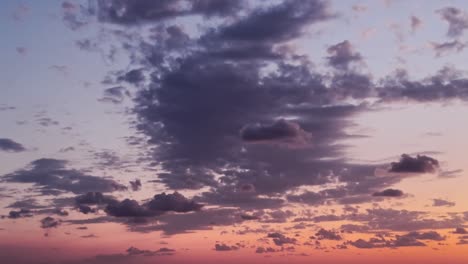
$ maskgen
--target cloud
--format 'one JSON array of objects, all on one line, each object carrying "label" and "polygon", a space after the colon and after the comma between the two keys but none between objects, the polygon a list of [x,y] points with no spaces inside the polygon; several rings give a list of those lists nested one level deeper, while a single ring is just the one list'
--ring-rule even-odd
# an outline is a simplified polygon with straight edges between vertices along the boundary
[{"label": "cloud", "polygon": [[442,199],[433,199],[433,203],[432,206],[437,207],[451,207],[455,206],[456,203],[454,202],[449,201]]},{"label": "cloud", "polygon": [[26,55],[28,50],[24,47],[16,47],[16,49],[17,53],[24,56],[25,55]]},{"label": "cloud", "polygon": [[468,30],[468,17],[465,12],[461,10],[454,7],[446,7],[436,11],[441,17],[444,20],[449,24],[449,27],[447,32],[447,36],[454,38],[456,37],[460,37],[467,28]]},{"label": "cloud", "polygon": [[270,238],[272,238],[274,243],[278,246],[282,246],[286,244],[296,244],[297,240],[294,238],[287,237],[284,235],[280,233],[269,233],[267,237]]},{"label": "cloud", "polygon": [[372,195],[374,196],[381,197],[399,197],[403,196],[403,192],[401,190],[395,189],[386,189],[380,192],[376,192]]},{"label": "cloud", "polygon": [[236,250],[240,249],[236,246],[230,246],[223,243],[217,243],[216,245],[215,243],[215,247],[214,250],[217,251],[228,251]]},{"label": "cloud", "polygon": [[4,175],[2,180],[5,182],[26,183],[33,183],[38,191],[44,193],[62,191],[71,192],[77,194],[90,192],[110,192],[118,190],[124,190],[126,187],[118,183],[113,180],[96,176],[88,175],[80,171],[66,168],[68,162],[64,160],[51,159],[47,158],[43,158],[31,162],[28,168],[22,169],[9,174]]},{"label": "cloud", "polygon": [[316,236],[318,240],[342,240],[342,236],[338,233],[337,232],[332,230],[327,230],[322,228],[314,235]]},{"label": "cloud", "polygon": [[52,217],[49,216],[44,218],[40,221],[41,223],[41,228],[47,229],[50,228],[55,228],[59,226],[60,225],[60,221],[55,219]]},{"label": "cloud", "polygon": [[203,205],[188,199],[178,192],[174,192],[173,194],[168,194],[164,193],[155,195],[149,202],[141,205],[135,200],[126,199],[120,202],[112,202],[107,205],[106,212],[110,215],[118,217],[149,217],[163,214],[165,212],[171,212],[185,213],[193,211],[197,211],[201,209]]},{"label": "cloud", "polygon": [[129,93],[124,87],[120,86],[115,86],[117,87],[113,87],[105,89],[103,97],[99,99],[99,101],[104,102],[108,102],[116,104],[122,103],[127,95],[128,97]]},{"label": "cloud", "polygon": [[157,22],[180,16],[193,15],[202,15],[207,17],[216,16],[228,16],[235,13],[241,6],[243,1],[217,0],[197,0],[193,1],[171,0],[152,1],[150,0],[138,0],[129,2],[120,0],[111,2],[102,0],[98,0],[98,16],[101,21],[127,25],[132,25],[151,22]]},{"label": "cloud", "polygon": [[439,167],[439,163],[436,159],[423,155],[417,155],[416,157],[412,157],[407,154],[402,154],[399,162],[392,162],[389,172],[402,173],[434,173]]},{"label": "cloud", "polygon": [[269,125],[255,124],[247,125],[242,128],[240,132],[241,137],[244,141],[251,142],[268,142],[273,143],[277,142],[282,143],[283,141],[285,145],[299,145],[297,146],[308,144],[311,139],[311,134],[301,129],[299,125],[291,121],[289,121],[282,119],[280,119]]},{"label": "cloud", "polygon": [[112,216],[119,217],[146,217],[155,216],[162,213],[160,212],[150,210],[145,206],[140,205],[137,201],[129,199],[125,199],[124,201],[112,203],[108,205],[105,210],[107,214]]},{"label": "cloud", "polygon": [[416,16],[415,17],[414,15],[410,17],[411,26],[411,30],[413,33],[417,31],[416,30],[420,28],[423,24],[422,20]]},{"label": "cloud", "polygon": [[411,232],[404,235],[402,237],[414,238],[415,239],[421,240],[425,240],[442,241],[446,239],[446,237],[439,234],[438,232],[434,231],[428,231],[426,232],[421,232],[423,233],[417,232]]},{"label": "cloud", "polygon": [[131,188],[133,191],[137,191],[141,189],[142,185],[141,181],[138,179],[133,180],[135,181],[131,181],[129,182],[131,186]]},{"label": "cloud", "polygon": [[382,248],[387,247],[391,248],[406,247],[419,247],[427,245],[417,239],[417,236],[421,234],[413,235],[405,235],[401,236],[397,235],[395,239],[386,239],[382,236],[378,236],[371,238],[368,240],[360,239],[353,241],[347,242],[357,248],[365,249]]},{"label": "cloud", "polygon": [[451,232],[454,234],[468,234],[468,232],[465,228],[459,227],[458,227],[454,230],[456,231]]},{"label": "cloud", "polygon": [[435,51],[437,57],[453,52],[454,52],[458,53],[463,51],[466,47],[466,43],[461,42],[457,40],[452,40],[454,41],[450,41],[441,43],[431,42],[432,49]]},{"label": "cloud", "polygon": [[26,151],[26,148],[21,144],[10,139],[6,138],[0,138],[0,151],[11,152],[21,152]]},{"label": "cloud", "polygon": [[31,211],[28,209],[23,209],[16,211],[14,210],[10,211],[7,217],[11,219],[14,219],[26,217],[31,217],[33,216]]},{"label": "cloud", "polygon": [[353,47],[349,41],[345,40],[345,41],[332,45],[327,49],[327,53],[330,55],[327,59],[329,65],[339,70],[348,70],[351,64],[351,63],[358,62],[362,61],[362,57],[360,53],[353,51]]},{"label": "cloud", "polygon": [[203,205],[188,199],[178,192],[174,192],[173,194],[168,194],[164,193],[155,195],[152,200],[148,202],[148,207],[152,210],[161,211],[165,211],[184,212],[197,211],[201,209]]},{"label": "cloud", "polygon": [[111,196],[105,195],[101,192],[87,192],[86,194],[80,195],[75,198],[76,203],[79,204],[95,205],[98,204],[106,204],[111,203],[117,201]]},{"label": "cloud", "polygon": [[268,253],[273,253],[279,251],[275,249],[270,247],[257,247],[256,251],[254,252],[259,254]]}]

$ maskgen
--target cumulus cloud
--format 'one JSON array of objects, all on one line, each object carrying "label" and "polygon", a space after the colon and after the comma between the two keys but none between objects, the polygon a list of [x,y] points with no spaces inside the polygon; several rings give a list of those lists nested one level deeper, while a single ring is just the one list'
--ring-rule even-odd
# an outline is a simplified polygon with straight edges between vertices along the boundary
[{"label": "cumulus cloud", "polygon": [[392,162],[391,165],[390,172],[401,173],[434,173],[439,167],[439,162],[435,159],[428,156],[422,155],[417,155],[416,157],[412,157],[406,154],[402,154],[399,162]]},{"label": "cumulus cloud", "polygon": [[217,251],[228,251],[236,250],[240,249],[236,246],[230,246],[223,243],[217,243],[216,245],[215,243],[215,247],[214,250]]},{"label": "cumulus cloud", "polygon": [[26,148],[21,144],[12,140],[13,139],[4,138],[0,138],[0,151],[11,152],[21,152],[26,150]]},{"label": "cumulus cloud", "polygon": [[342,240],[342,236],[337,232],[333,230],[327,230],[322,228],[314,235],[316,236],[318,240]]},{"label": "cumulus cloud", "polygon": [[291,238],[284,235],[280,233],[274,232],[276,233],[270,233],[268,234],[268,238],[272,238],[273,242],[278,246],[282,246],[286,244],[296,244],[297,240],[295,238]]}]

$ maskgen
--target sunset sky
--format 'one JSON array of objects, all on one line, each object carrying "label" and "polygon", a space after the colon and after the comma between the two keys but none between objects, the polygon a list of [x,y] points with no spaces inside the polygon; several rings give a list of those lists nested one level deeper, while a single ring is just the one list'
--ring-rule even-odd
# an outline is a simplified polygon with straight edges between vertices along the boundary
[{"label": "sunset sky", "polygon": [[464,0],[428,1],[386,0],[114,0],[4,0],[0,2],[0,230],[0,263],[30,264],[179,263],[288,263],[351,264],[468,263],[468,2]]}]

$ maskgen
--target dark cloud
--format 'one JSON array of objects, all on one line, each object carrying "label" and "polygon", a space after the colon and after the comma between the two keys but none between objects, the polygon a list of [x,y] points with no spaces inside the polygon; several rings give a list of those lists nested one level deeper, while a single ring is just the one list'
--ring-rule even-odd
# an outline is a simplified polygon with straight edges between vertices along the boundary
[{"label": "dark cloud", "polygon": [[114,202],[108,204],[105,211],[110,215],[118,217],[147,217],[159,215],[169,211],[181,213],[185,213],[193,211],[197,211],[201,209],[203,205],[188,199],[178,192],[174,192],[173,194],[168,194],[164,193],[155,195],[149,202],[141,205],[135,200],[126,199],[120,202]]},{"label": "dark cloud", "polygon": [[60,221],[55,219],[52,217],[49,216],[44,218],[40,221],[41,223],[41,228],[47,229],[50,228],[55,228],[59,226],[60,225]]},{"label": "dark cloud", "polygon": [[255,10],[247,17],[226,27],[221,29],[219,33],[219,37],[225,40],[234,41],[254,41],[258,43],[265,42],[279,42],[288,40],[300,36],[305,26],[315,22],[325,21],[333,16],[328,12],[326,2],[322,1],[306,1],[292,0],[264,9]]},{"label": "dark cloud", "polygon": [[165,248],[161,248],[155,251],[147,250],[142,250],[135,247],[131,247],[126,250],[127,254],[133,256],[139,255],[144,256],[156,256],[167,255],[171,255],[175,254],[175,250],[173,249]]},{"label": "dark cloud", "polygon": [[108,192],[125,189],[125,186],[118,183],[113,180],[106,178],[88,175],[80,171],[66,168],[67,161],[54,159],[43,158],[31,162],[28,168],[22,169],[6,175],[2,179],[4,182],[31,183],[35,184],[37,190],[46,193],[53,191],[66,191],[78,194],[92,191],[99,192]]},{"label": "dark cloud", "polygon": [[295,238],[291,238],[284,235],[280,233],[269,233],[268,236],[268,238],[272,238],[274,243],[278,246],[282,246],[286,244],[296,244],[297,240]]},{"label": "dark cloud", "polygon": [[129,71],[123,75],[118,77],[117,81],[124,81],[131,84],[137,85],[143,81],[145,80],[145,76],[143,74],[143,70],[141,69],[134,69]]},{"label": "dark cloud", "polygon": [[404,194],[401,190],[395,189],[386,189],[384,190],[379,192],[375,192],[373,195],[373,196],[384,197],[400,197],[404,195]]},{"label": "dark cloud", "polygon": [[215,243],[215,247],[214,250],[217,251],[228,251],[236,250],[240,249],[236,246],[230,246],[223,243],[217,243],[216,245]]},{"label": "dark cloud", "polygon": [[242,139],[248,142],[284,142],[285,145],[299,145],[307,145],[311,139],[311,135],[307,132],[301,129],[299,125],[291,121],[280,119],[269,125],[255,124],[247,125],[242,128],[240,132]]},{"label": "dark cloud", "polygon": [[97,210],[89,206],[80,204],[78,206],[78,211],[84,214],[95,213],[96,211]]},{"label": "dark cloud", "polygon": [[316,236],[318,240],[342,240],[342,236],[337,232],[333,230],[327,230],[322,228],[314,235]]},{"label": "dark cloud", "polygon": [[107,214],[117,217],[148,217],[157,215],[162,213],[161,212],[153,211],[149,210],[146,206],[140,204],[134,200],[126,199],[120,202],[112,203],[107,206],[105,210]]},{"label": "dark cloud", "polygon": [[28,209],[21,209],[17,211],[14,210],[9,212],[8,216],[7,217],[11,219],[15,219],[25,217],[31,217],[33,216],[31,211]]},{"label": "dark cloud", "polygon": [[165,235],[173,235],[203,230],[210,230],[217,226],[230,226],[243,221],[239,216],[239,211],[236,209],[222,208],[220,209],[206,209],[194,212],[179,214],[164,214],[157,217],[158,223],[156,224],[151,223],[135,225],[129,225],[129,230],[137,232],[144,232],[163,231]]},{"label": "dark cloud", "polygon": [[442,241],[446,239],[446,237],[439,234],[438,232],[434,231],[429,231],[427,232],[421,232],[423,233],[417,232],[411,232],[404,235],[402,237],[414,238],[415,239],[421,240],[425,240]]},{"label": "dark cloud", "polygon": [[21,144],[10,139],[6,138],[0,138],[0,151],[11,152],[21,152],[26,150],[26,148]]},{"label": "dark cloud", "polygon": [[[387,247],[391,248],[406,247],[412,247],[427,246],[416,238],[422,234],[417,233],[417,234],[399,236],[398,234],[395,239],[387,239],[382,236],[378,236],[368,239],[370,240],[359,239],[355,241],[351,241],[348,243],[358,248],[364,249],[381,248]],[[430,236],[432,235],[424,236],[426,240],[434,240],[432,239],[427,239],[427,237],[433,238]]]},{"label": "dark cloud", "polygon": [[458,227],[454,230],[456,231],[451,232],[454,234],[468,234],[468,232],[465,228],[459,227]]},{"label": "dark cloud", "polygon": [[456,203],[454,202],[449,201],[442,199],[433,199],[433,203],[432,206],[437,207],[451,207],[455,206]]},{"label": "dark cloud", "polygon": [[327,51],[330,56],[327,59],[330,66],[339,70],[348,70],[351,64],[351,63],[358,62],[362,61],[362,57],[359,53],[354,51],[352,46],[349,41],[346,40],[344,41],[328,47]]},{"label": "dark cloud", "polygon": [[76,203],[79,204],[95,205],[102,204],[106,204],[111,203],[117,201],[112,196],[104,195],[103,193],[99,192],[87,192],[86,194],[80,195],[75,198]]},{"label": "dark cloud", "polygon": [[148,202],[148,206],[151,210],[162,211],[187,212],[200,210],[204,206],[196,202],[188,199],[178,192],[174,192],[173,194],[168,194],[164,193],[155,195],[152,200]]},{"label": "dark cloud", "polygon": [[141,181],[138,179],[133,180],[135,181],[131,181],[129,182],[131,186],[131,188],[133,191],[137,191],[141,189],[142,185]]},{"label": "dark cloud", "polygon": [[468,97],[468,80],[462,77],[461,73],[451,68],[444,67],[435,74],[427,77],[421,80],[416,81],[410,80],[406,71],[399,70],[393,76],[389,76],[384,79],[376,90],[378,95],[382,100],[387,102],[408,100],[420,102],[428,102],[445,101],[453,99],[457,99],[466,100]]},{"label": "dark cloud", "polygon": [[449,24],[449,27],[447,32],[447,36],[455,38],[456,37],[460,37],[467,28],[468,30],[468,18],[467,14],[463,11],[457,8],[453,7],[446,7],[441,9],[437,10],[437,12],[441,17],[444,20]]},{"label": "dark cloud", "polygon": [[390,172],[401,173],[434,173],[439,167],[439,162],[435,159],[428,156],[422,155],[417,155],[416,157],[412,157],[407,154],[402,154],[399,162],[392,162],[391,165]]}]

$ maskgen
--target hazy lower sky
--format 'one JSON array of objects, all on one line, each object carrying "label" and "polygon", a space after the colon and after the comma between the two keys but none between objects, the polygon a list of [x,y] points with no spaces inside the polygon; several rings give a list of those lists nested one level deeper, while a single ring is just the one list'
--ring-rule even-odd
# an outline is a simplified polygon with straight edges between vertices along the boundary
[{"label": "hazy lower sky", "polygon": [[467,126],[468,106],[468,5],[466,1],[443,1],[207,0],[136,0],[30,1],[5,0],[0,2],[0,78],[0,263],[286,263],[370,264],[375,263],[443,263],[460,264],[468,262]]}]

